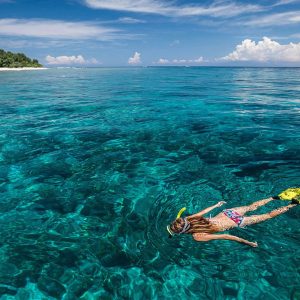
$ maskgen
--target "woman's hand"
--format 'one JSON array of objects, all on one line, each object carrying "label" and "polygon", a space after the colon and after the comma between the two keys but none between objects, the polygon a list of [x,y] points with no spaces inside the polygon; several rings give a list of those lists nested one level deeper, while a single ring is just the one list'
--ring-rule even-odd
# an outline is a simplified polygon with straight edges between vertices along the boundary
[{"label": "woman's hand", "polygon": [[220,207],[226,203],[225,201],[221,201],[217,203],[216,206],[216,207]]},{"label": "woman's hand", "polygon": [[258,243],[256,242],[249,242],[248,245],[254,247],[258,247]]}]

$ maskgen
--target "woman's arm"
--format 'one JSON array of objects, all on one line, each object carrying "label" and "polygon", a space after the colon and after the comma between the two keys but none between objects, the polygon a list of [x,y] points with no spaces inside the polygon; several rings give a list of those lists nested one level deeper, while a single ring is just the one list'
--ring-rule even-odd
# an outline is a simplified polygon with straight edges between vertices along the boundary
[{"label": "woman's arm", "polygon": [[203,242],[213,240],[221,240],[219,239],[235,241],[246,244],[253,247],[257,247],[258,246],[257,242],[251,242],[247,240],[243,239],[239,237],[227,234],[219,234],[221,235],[215,234],[195,234],[194,239],[197,241],[201,241]]},{"label": "woman's arm", "polygon": [[189,216],[188,218],[190,218],[202,216],[207,213],[208,213],[214,209],[221,206],[226,203],[225,201],[222,201],[218,202],[218,203],[203,210],[195,214]]}]

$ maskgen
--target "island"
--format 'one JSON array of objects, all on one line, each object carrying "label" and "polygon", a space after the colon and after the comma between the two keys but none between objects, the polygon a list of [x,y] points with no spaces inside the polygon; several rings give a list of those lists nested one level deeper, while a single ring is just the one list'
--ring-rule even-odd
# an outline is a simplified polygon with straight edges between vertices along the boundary
[{"label": "island", "polygon": [[0,70],[3,69],[12,69],[37,68],[42,68],[43,66],[39,63],[37,59],[31,59],[24,54],[22,53],[15,53],[8,51],[7,52],[2,49],[0,49]]}]

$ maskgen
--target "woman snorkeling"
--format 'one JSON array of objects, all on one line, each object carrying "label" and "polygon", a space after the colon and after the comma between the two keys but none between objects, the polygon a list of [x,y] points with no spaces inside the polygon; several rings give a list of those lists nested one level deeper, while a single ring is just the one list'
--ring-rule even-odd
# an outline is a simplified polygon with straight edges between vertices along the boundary
[{"label": "woman snorkeling", "polygon": [[[175,221],[171,223],[172,224],[166,227],[171,237],[173,234],[192,234],[194,240],[201,242],[206,242],[212,240],[228,240],[235,241],[246,244],[253,247],[257,247],[258,246],[257,242],[252,242],[230,234],[214,234],[216,233],[225,231],[237,227],[243,227],[262,222],[275,217],[288,211],[289,209],[298,205],[300,198],[300,188],[291,188],[281,193],[280,195],[257,201],[247,206],[242,206],[224,210],[220,213],[213,217],[208,218],[202,217],[206,214],[216,208],[221,206],[227,202],[222,201],[197,213],[184,218],[180,217],[185,208],[180,211]],[[257,215],[245,216],[246,213],[253,211],[262,206],[274,200],[293,200],[290,204],[276,209],[268,213]]]}]

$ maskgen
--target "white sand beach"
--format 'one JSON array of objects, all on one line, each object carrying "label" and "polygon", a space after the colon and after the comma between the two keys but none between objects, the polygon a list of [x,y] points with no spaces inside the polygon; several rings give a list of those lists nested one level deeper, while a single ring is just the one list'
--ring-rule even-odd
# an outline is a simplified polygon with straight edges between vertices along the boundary
[{"label": "white sand beach", "polygon": [[49,68],[41,67],[36,68],[32,67],[24,67],[22,68],[0,68],[0,72],[3,71],[25,71],[40,70],[45,70]]}]

